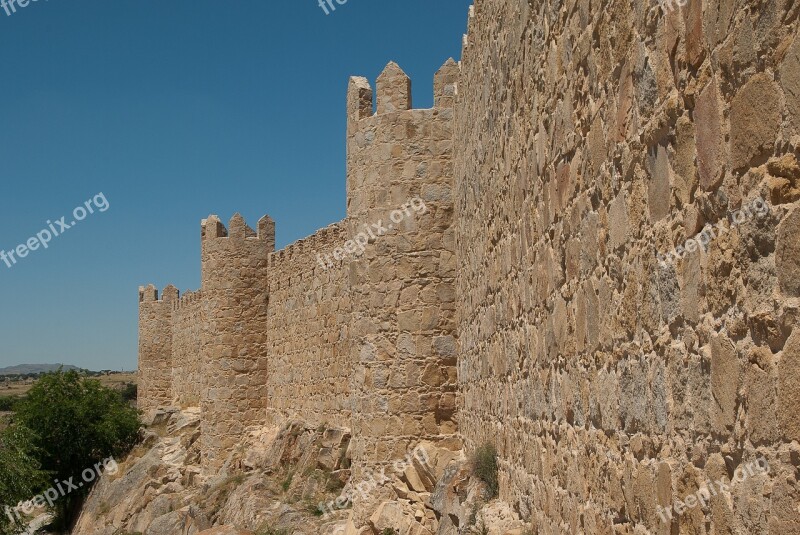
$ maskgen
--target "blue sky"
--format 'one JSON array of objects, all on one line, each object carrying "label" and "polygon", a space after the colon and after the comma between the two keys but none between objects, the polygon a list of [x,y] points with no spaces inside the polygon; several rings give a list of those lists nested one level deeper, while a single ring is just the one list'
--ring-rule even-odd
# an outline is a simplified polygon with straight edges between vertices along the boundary
[{"label": "blue sky", "polygon": [[[38,0],[8,16],[0,8],[0,42],[3,88],[0,104],[0,250],[11,251],[64,216],[71,224],[74,208],[88,201],[94,213],[9,267],[0,261],[0,367],[21,363],[64,362],[93,369],[134,369],[137,361],[137,286],[151,282],[160,287],[172,282],[182,290],[199,288],[199,222],[214,212],[226,221],[238,210],[252,225],[266,212],[276,220],[279,248],[345,216],[345,95],[349,75],[364,75],[373,82],[389,60],[397,61],[413,80],[414,108],[431,107],[433,74],[448,57],[459,58],[470,0],[349,0],[327,16],[314,0],[167,0]],[[93,201],[101,191],[109,205],[102,213]]]}]

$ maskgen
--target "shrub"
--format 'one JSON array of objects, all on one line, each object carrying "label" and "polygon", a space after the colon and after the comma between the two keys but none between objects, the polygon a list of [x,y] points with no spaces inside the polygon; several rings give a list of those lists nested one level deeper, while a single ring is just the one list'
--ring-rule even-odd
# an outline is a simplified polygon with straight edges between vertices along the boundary
[{"label": "shrub", "polygon": [[[0,504],[6,505],[12,508],[21,502],[31,500],[46,484],[47,479],[45,473],[41,471],[39,463],[36,457],[37,452],[34,445],[34,436],[30,430],[21,426],[14,425],[0,432]],[[18,526],[12,526],[10,519],[3,510],[0,514],[0,534],[5,535],[19,532]]]},{"label": "shrub", "polygon": [[[53,478],[64,481],[74,478],[78,479],[84,470],[92,468],[109,457],[120,458],[129,452],[138,440],[140,424],[137,411],[124,401],[119,392],[101,385],[99,381],[86,378],[74,371],[44,374],[32,388],[25,399],[17,405],[16,416],[18,423],[34,431],[34,444],[39,450],[38,458],[43,469],[51,473]],[[56,529],[65,530],[78,512],[83,499],[90,489],[92,484],[84,484],[80,489],[68,494],[56,502]]]},{"label": "shrub", "polygon": [[20,402],[21,398],[14,396],[0,396],[0,412],[14,412],[16,405]]},{"label": "shrub", "polygon": [[490,498],[494,498],[498,496],[499,492],[498,469],[498,458],[496,448],[490,444],[485,444],[477,449],[472,458],[473,474],[485,484]]},{"label": "shrub", "polygon": [[382,533],[381,535],[398,535],[398,533],[395,529],[391,528],[385,528]]},{"label": "shrub", "polygon": [[138,397],[138,389],[136,383],[126,383],[121,393],[122,396],[125,401],[130,402],[136,401]]}]

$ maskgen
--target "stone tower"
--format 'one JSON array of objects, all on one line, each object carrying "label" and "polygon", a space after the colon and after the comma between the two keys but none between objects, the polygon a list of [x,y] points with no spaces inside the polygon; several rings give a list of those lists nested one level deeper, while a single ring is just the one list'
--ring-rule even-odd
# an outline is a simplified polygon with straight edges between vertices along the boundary
[{"label": "stone tower", "polygon": [[202,257],[202,288],[204,315],[201,355],[204,376],[207,386],[201,398],[203,416],[201,445],[204,467],[212,470],[224,463],[224,453],[229,452],[239,441],[248,425],[263,423],[267,402],[267,357],[266,352],[268,295],[267,291],[268,259],[275,246],[275,224],[267,215],[258,222],[258,232],[251,229],[240,215],[235,214],[226,229],[217,216],[212,215],[201,223]]},{"label": "stone tower", "polygon": [[364,254],[351,264],[351,279],[359,282],[353,288],[353,325],[358,327],[351,343],[355,367],[353,425],[353,449],[356,479],[360,470],[401,458],[422,439],[438,441],[452,437],[455,430],[456,357],[453,316],[455,266],[453,252],[452,211],[452,149],[453,99],[458,66],[450,59],[435,76],[435,106],[430,109],[412,109],[410,78],[394,63],[390,63],[376,81],[377,112],[373,114],[373,92],[366,78],[351,77],[348,93],[347,162],[347,219],[352,236],[370,225],[375,232]]},{"label": "stone tower", "polygon": [[178,298],[178,290],[172,285],[165,287],[160,300],[156,287],[152,285],[139,288],[139,352],[138,407],[145,411],[172,404],[172,327],[171,323],[173,304]]}]

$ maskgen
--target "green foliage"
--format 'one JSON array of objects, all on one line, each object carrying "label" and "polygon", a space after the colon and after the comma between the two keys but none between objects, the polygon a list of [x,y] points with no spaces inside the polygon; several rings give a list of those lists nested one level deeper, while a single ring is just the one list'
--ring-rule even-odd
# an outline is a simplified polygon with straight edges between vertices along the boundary
[{"label": "green foliage", "polygon": [[124,400],[128,402],[136,401],[138,397],[138,389],[136,383],[127,383],[122,390],[121,394]]},{"label": "green foliage", "polygon": [[[138,441],[140,424],[137,411],[124,401],[119,392],[101,385],[98,381],[84,377],[73,371],[44,374],[29,392],[26,399],[17,405],[16,421],[34,432],[42,468],[60,480],[78,479],[85,469],[90,469],[108,457],[122,458]],[[87,484],[56,502],[57,527],[62,529],[69,524],[91,486]]]},{"label": "green foliage", "polygon": [[293,480],[294,474],[295,473],[291,472],[287,475],[287,477],[282,483],[282,488],[284,492],[287,492],[291,486]]},{"label": "green foliage", "polygon": [[490,444],[485,444],[477,449],[472,458],[473,474],[485,483],[490,499],[498,496],[499,492],[498,467],[498,457],[497,452],[494,446]]},{"label": "green foliage", "polygon": [[[47,482],[46,474],[41,470],[36,456],[37,452],[34,445],[35,438],[30,430],[20,426],[13,425],[0,433],[0,507],[9,507],[14,508],[18,503],[32,499]],[[3,509],[0,513],[0,535],[6,535],[18,532],[11,524],[11,520]]]},{"label": "green foliage", "polygon": [[395,529],[391,528],[385,528],[382,533],[381,535],[398,535],[398,533]]},{"label": "green foliage", "polygon": [[16,405],[20,402],[21,398],[17,396],[0,396],[0,412],[14,412]]}]

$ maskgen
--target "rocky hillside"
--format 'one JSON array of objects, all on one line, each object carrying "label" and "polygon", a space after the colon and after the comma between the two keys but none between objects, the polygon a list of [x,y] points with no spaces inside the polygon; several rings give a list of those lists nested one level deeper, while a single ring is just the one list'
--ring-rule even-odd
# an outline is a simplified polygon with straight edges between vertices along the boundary
[{"label": "rocky hillside", "polygon": [[[159,411],[149,414],[145,441],[123,462],[115,476],[105,475],[91,493],[73,533],[77,535],[229,535],[459,535],[464,534],[521,535],[530,533],[509,508],[500,502],[485,503],[486,489],[460,451],[452,451],[423,443],[402,461],[364,481],[351,481],[349,429],[312,428],[299,421],[288,421],[279,427],[251,429],[245,442],[228,459],[223,469],[214,477],[203,477],[199,464],[200,410],[191,409]],[[353,501],[372,501],[379,495],[367,524],[357,529],[352,518]]]}]

